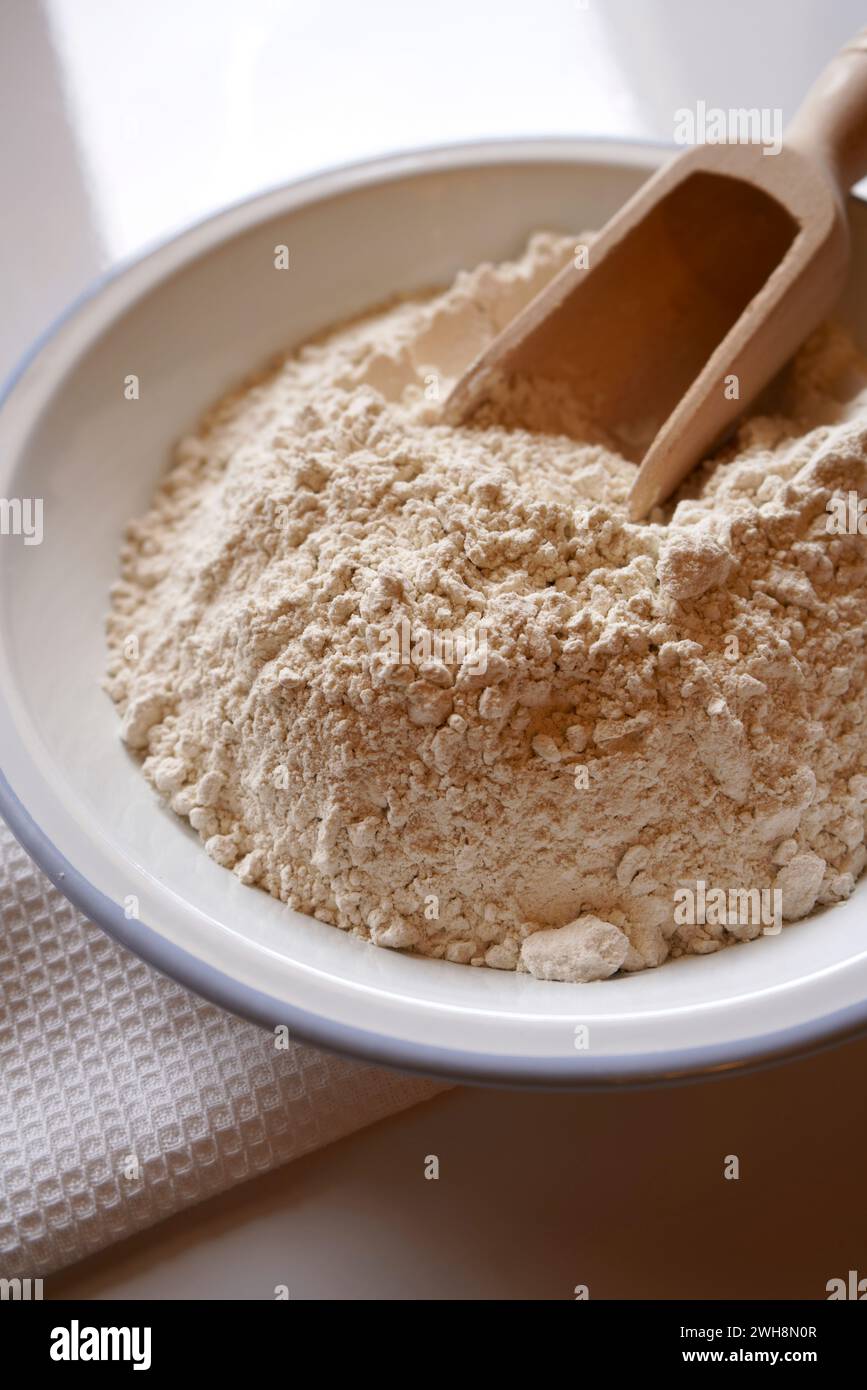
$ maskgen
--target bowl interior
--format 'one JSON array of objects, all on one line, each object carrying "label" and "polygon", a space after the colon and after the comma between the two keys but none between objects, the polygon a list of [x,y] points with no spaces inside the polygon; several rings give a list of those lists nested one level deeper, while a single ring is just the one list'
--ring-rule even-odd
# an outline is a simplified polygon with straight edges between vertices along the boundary
[{"label": "bowl interior", "polygon": [[[119,741],[116,714],[99,684],[105,658],[103,624],[124,523],[146,506],[173,442],[221,392],[280,350],[393,293],[447,282],[459,268],[515,254],[536,228],[579,231],[599,225],[637,188],[659,156],[650,150],[538,142],[405,158],[316,179],[224,213],[125,271],[74,312],[26,367],[0,410],[0,498],[43,499],[43,541],[36,546],[14,536],[0,538],[0,763],[14,795],[68,863],[117,906],[131,944],[148,956],[152,934],[268,1000],[261,1020],[277,1022],[296,1009],[323,1022],[316,1039],[329,1042],[331,1025],[355,1028],[375,1039],[371,1052],[395,1063],[408,1059],[404,1044],[430,1049],[430,1070],[442,1069],[434,1054],[490,1057],[536,1059],[540,1077],[553,1059],[576,1072],[591,1065],[576,1047],[576,1025],[591,1024],[591,1058],[623,1059],[720,1047],[736,1058],[751,1038],[802,1026],[856,1006],[866,992],[862,886],[848,904],[748,945],[594,986],[557,985],[381,951],[293,912],[209,861],[194,833],[160,804]],[[854,265],[844,314],[867,344],[867,216],[853,204]],[[289,270],[275,269],[275,247],[289,249]],[[126,399],[125,382],[137,376],[139,399]]]}]

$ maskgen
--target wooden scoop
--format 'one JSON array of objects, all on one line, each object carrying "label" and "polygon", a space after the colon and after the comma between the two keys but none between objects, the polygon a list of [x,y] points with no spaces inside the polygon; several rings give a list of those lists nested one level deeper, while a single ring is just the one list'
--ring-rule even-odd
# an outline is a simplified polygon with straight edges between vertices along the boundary
[{"label": "wooden scoop", "polygon": [[565,267],[471,365],[444,403],[445,418],[456,425],[465,421],[499,382],[516,374],[565,381],[622,452],[641,464],[628,501],[635,521],[666,500],[691,469],[731,430],[737,418],[836,303],[847,273],[850,243],[844,200],[849,187],[867,172],[867,32],[866,28],[835,57],[812,88],[776,154],[758,143],[699,145],[679,155],[646,182],[590,244],[587,268]]}]

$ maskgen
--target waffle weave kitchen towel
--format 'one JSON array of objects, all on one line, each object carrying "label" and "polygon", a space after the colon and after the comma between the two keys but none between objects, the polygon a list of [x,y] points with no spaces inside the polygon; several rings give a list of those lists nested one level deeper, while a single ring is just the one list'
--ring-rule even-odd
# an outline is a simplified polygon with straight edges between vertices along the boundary
[{"label": "waffle weave kitchen towel", "polygon": [[206,1003],[147,966],[84,919],[50,884],[0,821],[0,1277],[42,1277],[193,1204],[431,1096],[444,1087],[333,1057],[296,1044],[279,1051],[272,1035]]}]

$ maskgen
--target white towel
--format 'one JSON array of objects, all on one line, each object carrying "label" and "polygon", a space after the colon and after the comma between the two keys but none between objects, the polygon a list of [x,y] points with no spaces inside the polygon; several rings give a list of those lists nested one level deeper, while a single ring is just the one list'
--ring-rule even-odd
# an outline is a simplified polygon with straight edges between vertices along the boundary
[{"label": "white towel", "polygon": [[209,1004],[155,972],[84,919],[50,884],[0,821],[0,1277],[44,1276],[208,1197],[437,1093],[445,1087],[336,1058],[297,1044],[279,1052],[272,1035]]}]

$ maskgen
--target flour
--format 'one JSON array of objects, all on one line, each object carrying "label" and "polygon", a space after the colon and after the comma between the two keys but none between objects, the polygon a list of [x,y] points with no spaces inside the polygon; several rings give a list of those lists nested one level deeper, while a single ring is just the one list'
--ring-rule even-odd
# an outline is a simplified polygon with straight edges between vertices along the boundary
[{"label": "flour", "polygon": [[624,506],[636,466],[614,453],[553,383],[517,383],[462,430],[440,423],[441,402],[462,368],[573,254],[573,241],[543,233],[517,263],[463,273],[446,293],[394,305],[336,330],[220,404],[178,451],[148,515],[129,527],[109,622],[108,689],[122,716],[122,735],[157,791],[196,829],[212,859],[297,909],[390,948],[561,980],[596,979],[759,935],[761,921],[707,911],[678,919],[674,895],[686,886],[778,893],[786,921],[848,897],[865,862],[864,807],[867,798],[865,541],[828,530],[828,501],[866,490],[867,367],[839,329],[821,329],[784,376],[764,416],[747,421],[733,443],[689,479],[670,510],[631,525]]}]

